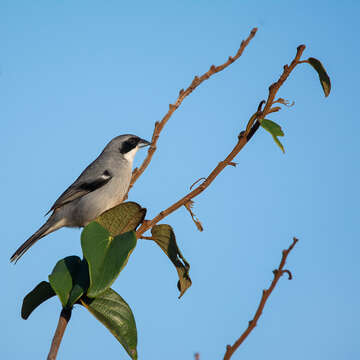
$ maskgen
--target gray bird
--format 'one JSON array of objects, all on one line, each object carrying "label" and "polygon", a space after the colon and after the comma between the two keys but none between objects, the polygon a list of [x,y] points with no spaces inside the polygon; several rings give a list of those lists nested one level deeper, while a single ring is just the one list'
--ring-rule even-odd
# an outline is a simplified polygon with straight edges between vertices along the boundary
[{"label": "gray bird", "polygon": [[46,215],[52,211],[51,215],[44,225],[19,247],[9,260],[16,262],[37,240],[63,227],[83,227],[107,210],[114,207],[122,202],[129,186],[132,174],[132,165],[134,157],[139,148],[150,145],[151,143],[134,135],[127,134],[116,137],[109,142],[101,153],[81,174],[75,181],[56,201]]}]

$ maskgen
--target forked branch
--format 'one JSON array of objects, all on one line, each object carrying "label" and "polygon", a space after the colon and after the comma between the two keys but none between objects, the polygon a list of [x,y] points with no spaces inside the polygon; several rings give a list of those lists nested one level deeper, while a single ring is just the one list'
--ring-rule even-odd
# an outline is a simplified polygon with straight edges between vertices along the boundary
[{"label": "forked branch", "polygon": [[152,137],[152,144],[148,151],[148,154],[139,168],[134,169],[130,185],[128,191],[129,192],[132,187],[137,180],[145,170],[151,161],[154,154],[156,150],[156,145],[160,134],[162,130],[172,115],[175,111],[181,104],[185,98],[189,95],[203,82],[208,79],[213,75],[223,70],[238,59],[242,54],[245,49],[257,32],[257,28],[253,28],[250,33],[247,39],[241,42],[240,47],[234,57],[230,56],[226,62],[218,66],[212,65],[208,71],[199,77],[195,76],[193,80],[189,86],[186,90],[182,89],[180,90],[179,95],[175,103],[176,104],[169,104],[169,110],[165,115],[160,122],[156,122]]},{"label": "forked branch", "polygon": [[296,244],[298,239],[294,237],[292,243],[288,249],[284,250],[283,249],[281,261],[278,268],[273,271],[274,277],[271,284],[269,288],[263,291],[261,299],[259,305],[253,318],[249,323],[247,328],[236,341],[232,346],[228,344],[223,360],[229,360],[233,354],[245,340],[251,332],[256,326],[258,321],[262,314],[262,312],[269,297],[276,286],[278,282],[282,275],[288,274],[290,280],[292,279],[292,275],[290,271],[284,268],[286,261],[287,257]]},{"label": "forked branch", "polygon": [[[233,164],[233,160],[252,137],[258,129],[260,125],[258,119],[262,119],[268,114],[278,110],[271,107],[278,102],[274,100],[279,89],[287,79],[291,73],[300,62],[301,55],[305,49],[305,45],[299,45],[295,57],[290,64],[283,67],[283,71],[278,80],[270,86],[267,100],[261,101],[256,112],[252,115],[247,124],[246,129],[239,134],[237,143],[225,159],[218,164],[203,182],[185,196],[166,209],[162,211],[155,217],[151,220],[148,220],[143,223],[137,231],[137,237],[139,238],[145,232],[150,229],[161,220],[187,203],[204,191],[227,166]],[[264,108],[262,109],[263,104],[265,104]]]}]

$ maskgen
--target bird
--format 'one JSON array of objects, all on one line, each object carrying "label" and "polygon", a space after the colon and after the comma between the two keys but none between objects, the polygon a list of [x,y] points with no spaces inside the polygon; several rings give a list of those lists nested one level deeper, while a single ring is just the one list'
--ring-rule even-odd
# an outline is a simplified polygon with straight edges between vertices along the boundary
[{"label": "bird", "polygon": [[11,257],[10,261],[16,263],[25,252],[36,242],[43,237],[63,227],[83,227],[95,219],[104,212],[120,204],[124,199],[130,184],[132,173],[132,165],[134,157],[139,148],[151,145],[149,141],[143,139],[135,135],[125,134],[113,138],[105,147],[101,153],[59,197],[52,206],[46,215],[51,214],[47,221],[30,237],[19,247]]}]

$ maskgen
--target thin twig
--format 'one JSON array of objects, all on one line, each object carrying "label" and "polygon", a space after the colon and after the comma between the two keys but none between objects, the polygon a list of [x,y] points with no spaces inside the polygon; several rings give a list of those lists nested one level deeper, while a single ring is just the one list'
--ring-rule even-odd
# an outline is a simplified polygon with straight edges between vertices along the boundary
[{"label": "thin twig", "polygon": [[182,89],[180,90],[179,95],[175,103],[176,104],[169,104],[169,110],[165,115],[160,122],[156,122],[151,141],[152,144],[148,151],[147,156],[139,168],[134,169],[132,177],[128,191],[129,192],[132,187],[137,180],[142,174],[150,163],[153,156],[156,150],[156,145],[160,134],[162,130],[172,115],[175,111],[181,104],[185,98],[189,95],[204,81],[208,79],[213,75],[223,70],[238,59],[242,54],[245,49],[257,32],[257,28],[253,28],[250,33],[247,39],[241,42],[240,47],[234,57],[230,56],[226,62],[218,66],[212,65],[208,71],[199,77],[195,76],[192,82],[186,90]]},{"label": "thin twig", "polygon": [[66,328],[71,316],[72,309],[67,309],[63,308],[61,312],[56,330],[53,338],[47,360],[55,360],[57,356],[58,351]]},{"label": "thin twig", "polygon": [[190,201],[184,204],[185,207],[191,216],[193,221],[195,224],[198,230],[201,232],[203,231],[203,227],[200,221],[197,217],[193,212],[191,209],[193,207],[194,203],[191,199]]},{"label": "thin twig", "polygon": [[263,110],[261,110],[264,101],[260,102],[257,112],[252,115],[247,125],[246,130],[240,133],[237,143],[227,157],[217,165],[205,180],[193,190],[169,207],[161,212],[151,220],[148,220],[142,224],[136,233],[138,238],[145,232],[167,216],[184,205],[204,191],[225,168],[232,163],[235,157],[249,141],[258,129],[261,123],[256,119],[264,118],[271,110],[276,94],[280,88],[287,79],[298,63],[305,48],[305,45],[300,45],[297,49],[297,53],[290,65],[285,65],[282,73],[277,82],[273,83],[269,88],[269,93]]},{"label": "thin twig", "polygon": [[190,187],[190,190],[192,190],[192,189],[198,182],[202,180],[206,180],[206,178],[204,177],[202,177],[200,178],[193,183]]},{"label": "thin twig", "polygon": [[256,326],[258,321],[262,314],[262,312],[269,297],[276,286],[278,281],[285,272],[289,274],[289,281],[292,278],[291,274],[288,270],[283,269],[285,265],[287,257],[296,244],[298,239],[294,237],[292,243],[288,249],[284,250],[283,249],[281,261],[278,268],[273,271],[274,277],[271,284],[269,288],[265,290],[263,290],[261,299],[259,305],[253,318],[249,323],[247,328],[236,341],[233,345],[227,345],[225,354],[223,360],[229,360],[233,354],[235,352]]}]

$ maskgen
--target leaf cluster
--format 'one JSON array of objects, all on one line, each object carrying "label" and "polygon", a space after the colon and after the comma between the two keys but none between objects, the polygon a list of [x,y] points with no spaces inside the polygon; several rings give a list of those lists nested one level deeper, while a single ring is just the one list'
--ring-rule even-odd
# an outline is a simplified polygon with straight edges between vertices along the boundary
[{"label": "leaf cluster", "polygon": [[[143,222],[146,212],[139,204],[132,202],[126,202],[108,211],[84,228],[81,235],[81,243],[83,254],[83,259],[77,256],[69,256],[58,261],[49,277],[49,282],[43,281],[36,286],[24,299],[21,314],[24,319],[28,318],[34,309],[53,296],[57,295],[64,309],[70,309],[76,304],[83,306],[108,329],[123,346],[132,359],[137,359],[137,331],[134,316],[130,307],[126,302],[111,286],[126,265],[137,243],[137,239],[135,231],[139,224]],[[181,253],[177,245],[173,229],[168,225],[157,225],[152,230],[153,239],[165,253],[175,266],[179,276],[178,286],[181,297],[191,284],[189,273],[190,266]]]}]

